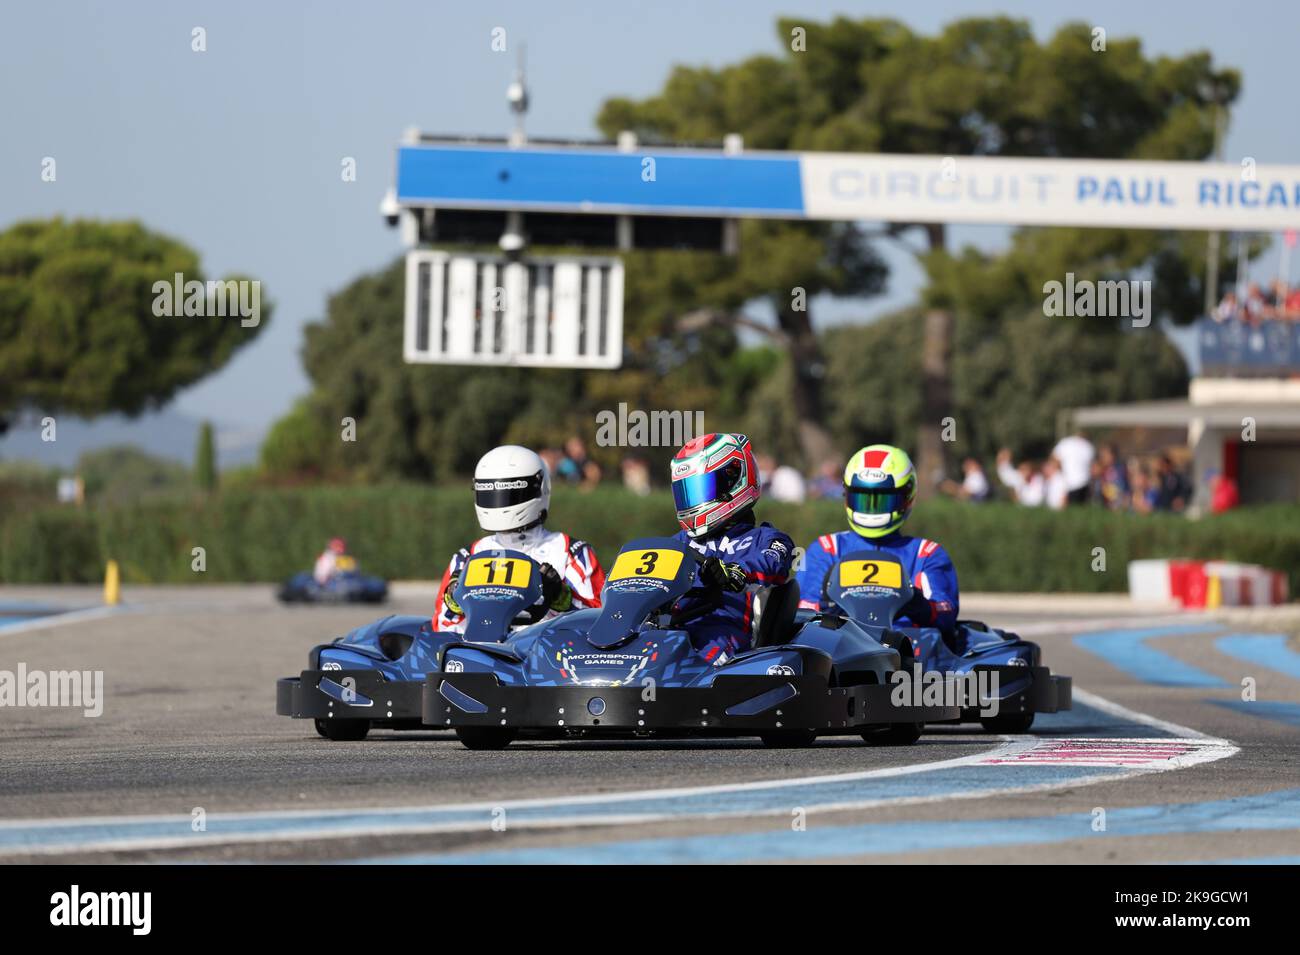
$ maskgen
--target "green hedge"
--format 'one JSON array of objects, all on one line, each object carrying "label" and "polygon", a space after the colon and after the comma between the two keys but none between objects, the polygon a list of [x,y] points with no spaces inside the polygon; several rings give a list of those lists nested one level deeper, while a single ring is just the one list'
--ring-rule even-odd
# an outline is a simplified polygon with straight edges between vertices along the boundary
[{"label": "green hedge", "polygon": [[[403,486],[228,490],[213,496],[154,499],[137,504],[80,511],[50,508],[12,513],[0,520],[0,582],[99,582],[108,557],[119,560],[125,582],[274,581],[309,567],[329,536],[342,534],[367,571],[392,579],[433,579],[440,575],[452,551],[478,535],[471,500],[466,489]],[[1134,516],[1081,507],[1058,513],[1006,504],[970,505],[944,500],[920,505],[908,530],[943,542],[955,560],[964,589],[987,591],[1124,591],[1127,561],[1139,557],[1182,556],[1244,560],[1288,571],[1294,590],[1300,585],[1300,506],[1256,508],[1195,522],[1169,515]],[[551,525],[591,541],[607,567],[623,541],[639,536],[671,533],[675,528],[670,497],[661,493],[641,499],[611,486],[585,495],[562,487],[555,492]],[[763,503],[759,513],[806,546],[816,535],[845,526],[839,503],[819,501],[800,506]],[[208,570],[201,576],[191,569],[193,547],[204,547]],[[1093,571],[1097,547],[1105,549],[1105,572]]]}]

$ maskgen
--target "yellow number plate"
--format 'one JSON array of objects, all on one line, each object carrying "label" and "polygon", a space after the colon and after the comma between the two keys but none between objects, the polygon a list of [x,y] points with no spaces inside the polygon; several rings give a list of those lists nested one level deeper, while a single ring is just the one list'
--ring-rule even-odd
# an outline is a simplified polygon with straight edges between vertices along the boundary
[{"label": "yellow number plate", "polygon": [[528,586],[531,574],[531,564],[525,560],[514,558],[474,558],[468,562],[462,581],[466,587],[489,586],[502,586],[524,588]]},{"label": "yellow number plate", "polygon": [[902,568],[900,564],[891,562],[867,560],[845,560],[839,564],[839,583],[841,587],[849,587],[869,585],[891,588],[902,588]]},{"label": "yellow number plate", "polygon": [[684,555],[677,551],[664,550],[624,551],[616,559],[607,579],[611,581],[633,578],[653,578],[663,580],[671,580],[676,577]]}]

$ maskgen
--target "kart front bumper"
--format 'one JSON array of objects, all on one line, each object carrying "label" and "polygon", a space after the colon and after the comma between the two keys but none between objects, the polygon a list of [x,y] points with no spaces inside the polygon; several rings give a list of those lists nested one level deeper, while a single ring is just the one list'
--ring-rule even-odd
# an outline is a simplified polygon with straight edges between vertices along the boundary
[{"label": "kart front bumper", "polygon": [[889,685],[830,687],[821,676],[719,676],[709,688],[644,688],[640,686],[504,686],[490,673],[429,674],[423,688],[423,719],[431,727],[500,727],[552,732],[583,731],[610,735],[668,733],[699,735],[748,735],[778,729],[813,729],[822,734],[851,733],[901,723],[938,722],[960,718],[960,707],[896,705]]},{"label": "kart front bumper", "polygon": [[[973,673],[986,672],[997,677],[1000,692],[996,694],[998,715],[1011,715],[1027,713],[1052,713],[1072,709],[1072,677],[1053,675],[1048,667],[975,666]],[[961,722],[977,722],[981,715],[981,707],[962,709]]]},{"label": "kart front bumper", "polygon": [[422,698],[420,681],[388,681],[375,670],[303,670],[300,676],[283,678],[277,681],[276,714],[305,719],[364,719],[379,725],[417,727],[421,725]]}]

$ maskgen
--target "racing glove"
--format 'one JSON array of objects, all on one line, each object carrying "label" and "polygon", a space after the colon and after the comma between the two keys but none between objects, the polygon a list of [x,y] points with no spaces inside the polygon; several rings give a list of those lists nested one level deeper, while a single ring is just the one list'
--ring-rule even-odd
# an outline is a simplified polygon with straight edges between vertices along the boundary
[{"label": "racing glove", "polygon": [[456,616],[463,616],[463,610],[453,595],[459,583],[459,574],[449,578],[447,586],[443,596],[443,602],[449,612]]},{"label": "racing glove", "polygon": [[930,603],[921,590],[917,589],[907,603],[902,606],[895,614],[895,618],[906,617],[913,625],[922,627],[931,625],[934,615]]},{"label": "racing glove", "polygon": [[572,592],[553,566],[544,563],[539,566],[542,581],[543,601],[550,609],[560,613],[567,610],[572,606]]},{"label": "racing glove", "polygon": [[722,562],[718,557],[709,557],[702,561],[699,570],[699,577],[702,583],[709,587],[732,592],[739,592],[745,590],[747,579],[744,569],[738,564]]}]

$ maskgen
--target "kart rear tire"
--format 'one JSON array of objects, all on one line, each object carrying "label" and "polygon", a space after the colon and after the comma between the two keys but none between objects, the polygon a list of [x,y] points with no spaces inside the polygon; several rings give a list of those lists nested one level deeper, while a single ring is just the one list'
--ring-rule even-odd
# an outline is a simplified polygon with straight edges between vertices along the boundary
[{"label": "kart rear tire", "polygon": [[890,746],[903,746],[915,744],[921,737],[924,727],[923,723],[895,723],[883,730],[865,731],[861,735],[865,742],[875,745]]},{"label": "kart rear tire", "polygon": [[517,730],[513,728],[483,727],[457,727],[455,732],[462,745],[471,750],[500,750],[505,748],[517,737]]},{"label": "kart rear tire", "polygon": [[1026,713],[1003,714],[993,717],[982,717],[979,722],[986,732],[997,734],[1013,735],[1026,733],[1032,726],[1035,714],[1031,711]]},{"label": "kart rear tire", "polygon": [[763,732],[759,734],[762,742],[767,748],[785,749],[805,748],[813,744],[817,736],[816,730],[804,729],[781,729]]},{"label": "kart rear tire", "polygon": [[322,719],[318,718],[314,720],[316,730],[320,736],[333,741],[359,741],[366,737],[370,728],[370,720],[348,719]]}]

